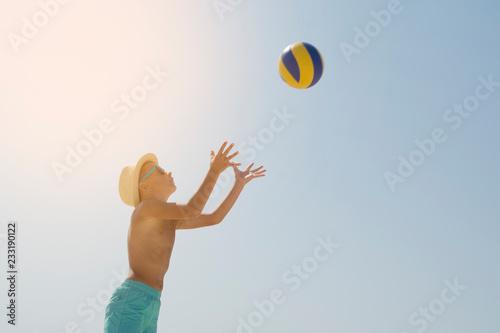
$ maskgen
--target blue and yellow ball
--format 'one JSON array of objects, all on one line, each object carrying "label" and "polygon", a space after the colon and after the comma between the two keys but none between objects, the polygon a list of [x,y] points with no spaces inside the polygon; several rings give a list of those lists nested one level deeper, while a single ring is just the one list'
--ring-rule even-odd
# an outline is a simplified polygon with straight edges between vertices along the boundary
[{"label": "blue and yellow ball", "polygon": [[323,73],[324,67],[323,59],[319,51],[313,45],[303,42],[297,42],[286,47],[279,58],[278,67],[281,78],[291,87],[299,89],[305,89],[314,86],[320,79]]}]

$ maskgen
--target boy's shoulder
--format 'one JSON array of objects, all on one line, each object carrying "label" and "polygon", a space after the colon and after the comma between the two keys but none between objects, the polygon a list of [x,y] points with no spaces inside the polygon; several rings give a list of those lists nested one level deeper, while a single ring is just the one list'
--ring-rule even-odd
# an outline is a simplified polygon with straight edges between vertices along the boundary
[{"label": "boy's shoulder", "polygon": [[146,199],[148,200],[141,201],[135,208],[133,214],[139,217],[143,217],[146,215],[150,215],[147,213],[152,211],[155,203],[161,202],[162,201],[155,199]]},{"label": "boy's shoulder", "polygon": [[142,201],[136,206],[134,210],[133,215],[135,215],[139,218],[147,219],[151,219],[164,220],[161,216],[161,211],[164,206],[168,204],[176,204],[174,203],[168,203],[164,201],[157,199],[148,199],[143,201]]}]

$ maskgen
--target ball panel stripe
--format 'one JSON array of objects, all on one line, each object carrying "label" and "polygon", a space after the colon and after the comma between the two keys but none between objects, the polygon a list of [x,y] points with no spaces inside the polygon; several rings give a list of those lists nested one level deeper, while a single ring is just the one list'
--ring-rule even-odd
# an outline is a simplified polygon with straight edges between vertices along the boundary
[{"label": "ball panel stripe", "polygon": [[314,75],[314,66],[310,55],[303,43],[295,43],[292,47],[292,52],[300,66],[301,78],[299,82],[301,89],[307,88],[311,83],[313,79]]},{"label": "ball panel stripe", "polygon": [[283,63],[280,56],[279,64],[278,68],[279,68],[280,75],[283,81],[289,85],[294,88],[298,88],[298,83],[292,76]]},{"label": "ball panel stripe", "polygon": [[297,82],[299,82],[301,78],[301,75],[298,63],[296,59],[292,53],[290,49],[290,47],[288,47],[283,54],[281,58],[282,61],[284,65],[288,71]]},{"label": "ball panel stripe", "polygon": [[307,43],[303,43],[309,54],[312,60],[312,61],[314,68],[314,76],[312,80],[312,81],[308,87],[310,87],[314,85],[318,82],[322,75],[323,71],[323,60],[316,48],[311,45]]}]

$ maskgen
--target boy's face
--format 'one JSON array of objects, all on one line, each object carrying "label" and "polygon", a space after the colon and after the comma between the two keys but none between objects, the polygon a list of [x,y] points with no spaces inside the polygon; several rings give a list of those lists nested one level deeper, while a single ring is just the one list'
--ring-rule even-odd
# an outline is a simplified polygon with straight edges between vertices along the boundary
[{"label": "boy's face", "polygon": [[[171,177],[172,172],[167,172],[157,164],[153,162],[146,162],[142,167],[139,176],[139,183],[144,182],[142,183],[146,183],[152,187],[154,192],[158,191],[163,193],[166,191],[173,193],[176,188],[173,177]],[[154,168],[155,168],[148,176],[147,174]],[[142,180],[145,176],[146,178]]]}]

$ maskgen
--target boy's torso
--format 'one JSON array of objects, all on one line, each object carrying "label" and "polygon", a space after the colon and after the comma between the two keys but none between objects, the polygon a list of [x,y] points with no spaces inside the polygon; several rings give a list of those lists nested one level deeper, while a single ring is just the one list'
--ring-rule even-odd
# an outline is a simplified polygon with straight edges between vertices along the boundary
[{"label": "boy's torso", "polygon": [[175,220],[162,220],[154,218],[145,218],[138,206],[134,211],[132,215],[127,239],[129,263],[129,273],[127,279],[139,281],[148,285],[160,291],[163,289],[163,282],[164,276],[168,269],[171,255],[175,239]]}]

